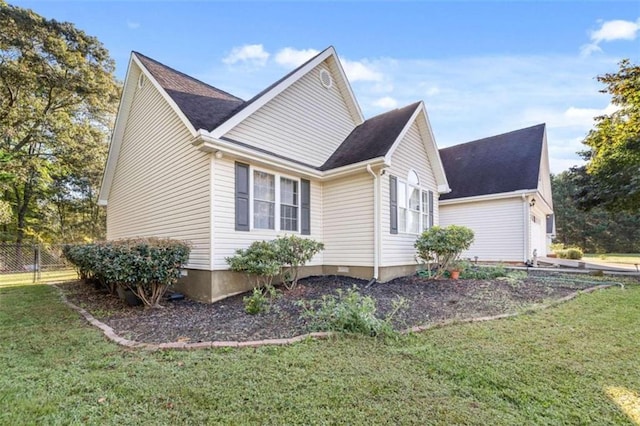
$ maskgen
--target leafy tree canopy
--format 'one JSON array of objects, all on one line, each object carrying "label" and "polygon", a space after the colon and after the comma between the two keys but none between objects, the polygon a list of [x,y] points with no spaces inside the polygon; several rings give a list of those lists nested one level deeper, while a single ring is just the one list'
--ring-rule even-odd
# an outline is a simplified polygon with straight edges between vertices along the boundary
[{"label": "leafy tree canopy", "polygon": [[[0,176],[0,198],[11,204],[13,219],[9,228],[5,225],[3,240],[9,233],[18,243],[27,235],[47,234],[54,239],[77,222],[93,221],[95,225],[105,221],[89,202],[94,197],[106,156],[109,127],[116,111],[119,87],[114,77],[114,63],[101,43],[69,23],[49,20],[29,10],[10,5],[0,0],[0,116],[0,161],[3,167]],[[82,211],[82,218],[77,217],[78,209]]]},{"label": "leafy tree canopy", "polygon": [[599,205],[610,211],[625,211],[636,212],[640,211],[640,66],[631,64],[629,59],[621,60],[618,72],[596,77],[606,87],[600,92],[612,94],[612,104],[618,107],[617,111],[609,115],[597,117],[595,127],[587,136],[583,142],[588,148],[582,155],[588,162],[586,166],[575,168],[573,171],[579,179],[580,190],[576,198],[581,208],[589,209]]}]

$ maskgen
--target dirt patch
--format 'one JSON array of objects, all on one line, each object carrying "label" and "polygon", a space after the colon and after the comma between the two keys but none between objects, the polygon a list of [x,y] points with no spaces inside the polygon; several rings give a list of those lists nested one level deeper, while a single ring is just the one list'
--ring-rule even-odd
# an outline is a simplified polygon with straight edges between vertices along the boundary
[{"label": "dirt patch", "polygon": [[272,301],[268,312],[252,315],[245,313],[242,299],[246,295],[238,295],[210,304],[201,303],[186,299],[164,303],[164,309],[148,309],[125,306],[121,300],[82,282],[70,282],[59,286],[71,302],[87,310],[95,317],[113,328],[116,333],[125,338],[145,343],[223,341],[244,341],[293,337],[310,331],[310,325],[301,316],[300,300],[320,300],[324,294],[337,294],[338,289],[347,290],[355,286],[361,294],[370,296],[376,300],[378,316],[383,317],[393,309],[393,301],[400,297],[407,301],[393,319],[394,328],[401,329],[449,320],[517,312],[532,306],[561,298],[569,294],[601,283],[581,277],[558,274],[549,274],[521,279],[469,280],[427,280],[414,276],[399,278],[389,282],[366,287],[366,281],[351,278],[334,276],[312,277],[302,280],[294,291],[278,290],[278,297]]}]

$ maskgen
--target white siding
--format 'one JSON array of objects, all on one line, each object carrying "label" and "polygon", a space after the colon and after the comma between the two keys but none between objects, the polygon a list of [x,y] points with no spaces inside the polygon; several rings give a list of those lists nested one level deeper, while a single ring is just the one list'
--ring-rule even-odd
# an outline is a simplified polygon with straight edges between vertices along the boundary
[{"label": "white siding", "polygon": [[390,234],[389,180],[389,173],[399,179],[406,182],[409,171],[413,169],[418,175],[420,181],[421,189],[426,191],[431,190],[434,194],[434,225],[439,224],[438,192],[435,177],[422,140],[417,123],[414,122],[392,156],[390,169],[388,173],[381,177],[381,196],[382,202],[381,206],[382,253],[381,266],[391,266],[415,264],[415,252],[414,243],[419,235],[402,233]]},{"label": "white siding", "polygon": [[474,242],[468,251],[463,252],[462,257],[473,259],[476,255],[479,261],[523,261],[524,239],[524,220],[531,220],[524,216],[524,202],[519,198],[504,199],[446,205],[440,205],[440,226],[447,226],[453,224],[466,226],[472,229],[475,234]]},{"label": "white siding", "polygon": [[[243,249],[249,246],[254,241],[275,239],[278,235],[291,234],[300,234],[289,231],[278,232],[273,230],[253,229],[249,231],[235,231],[235,162],[231,159],[216,159],[213,168],[215,186],[213,190],[214,204],[213,219],[214,229],[213,270],[224,270],[229,268],[224,258],[234,255],[236,249]],[[311,181],[311,235],[302,237],[312,238],[317,241],[323,241],[322,215],[323,211],[321,188],[317,182]],[[322,265],[324,252],[317,255],[307,265]],[[278,172],[260,167],[261,170],[277,174]],[[286,177],[296,178],[297,177],[286,173]]]},{"label": "white siding", "polygon": [[141,89],[137,89],[131,106],[107,207],[107,239],[116,239],[143,236],[167,237],[190,241],[193,246],[188,266],[198,269],[208,269],[210,265],[209,155],[199,151],[190,144],[190,134],[178,117],[155,88],[148,83]]},{"label": "white siding", "polygon": [[346,178],[326,182],[323,187],[324,205],[324,240],[325,246],[324,261],[325,265],[342,266],[373,266],[374,243],[373,239],[374,209],[373,204],[374,190],[373,179],[367,172]]},{"label": "white siding", "polygon": [[[223,136],[314,166],[321,166],[356,126],[354,119],[349,111],[342,95],[338,78],[329,61],[324,61]],[[334,83],[330,89],[323,87],[319,77],[320,69],[331,71]]]}]

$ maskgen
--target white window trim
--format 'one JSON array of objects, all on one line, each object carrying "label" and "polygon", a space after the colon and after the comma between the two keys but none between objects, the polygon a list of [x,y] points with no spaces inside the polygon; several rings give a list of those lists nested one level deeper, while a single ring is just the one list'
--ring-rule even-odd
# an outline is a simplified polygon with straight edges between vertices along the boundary
[{"label": "white window trim", "polygon": [[[249,167],[250,187],[250,198],[249,202],[250,226],[250,231],[277,233],[286,232],[288,233],[299,234],[301,226],[301,182],[300,178],[293,176],[274,172],[270,170],[252,166]],[[254,225],[254,203],[255,199],[254,180],[254,173],[255,171],[269,174],[274,176],[275,180],[275,196],[274,229],[262,228],[256,228]],[[298,200],[297,219],[297,230],[281,230],[280,222],[281,216],[281,208],[280,180],[282,177],[297,182],[298,191],[297,196]]]},{"label": "white window trim", "polygon": [[[406,205],[403,209],[398,201],[397,206],[398,228],[398,234],[411,235],[420,235],[424,230],[429,229],[428,225],[429,215],[428,204],[427,207],[427,211],[423,211],[422,199],[423,193],[426,194],[428,200],[429,189],[422,186],[419,180],[418,185],[412,185],[407,181],[410,179],[402,179],[398,177],[397,180],[397,190],[400,191],[400,184],[404,184],[406,193],[405,194],[405,199]],[[420,210],[419,213],[418,233],[410,232],[407,229],[408,221],[410,212],[416,212],[416,210],[411,210],[409,206],[409,199],[412,187],[419,191],[419,201],[418,205]],[[419,179],[419,175],[412,169],[407,174],[407,178],[413,171]],[[401,220],[402,210],[405,210],[404,222]],[[400,224],[404,223],[405,229],[401,229]],[[424,221],[427,220],[427,228],[424,227]]]}]

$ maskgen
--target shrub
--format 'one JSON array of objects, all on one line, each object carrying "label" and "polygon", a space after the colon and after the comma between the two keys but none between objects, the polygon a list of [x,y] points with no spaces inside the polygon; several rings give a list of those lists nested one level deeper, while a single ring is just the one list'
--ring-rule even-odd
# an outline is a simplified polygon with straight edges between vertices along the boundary
[{"label": "shrub", "polygon": [[253,286],[258,288],[271,286],[276,275],[280,275],[284,284],[287,289],[293,289],[297,284],[300,269],[316,254],[324,249],[324,245],[313,240],[291,235],[293,236],[282,236],[270,241],[255,241],[246,249],[237,249],[234,256],[225,259],[233,271],[245,273],[254,281]]},{"label": "shrub", "polygon": [[253,288],[259,288],[272,286],[273,278],[281,272],[281,264],[278,258],[277,248],[273,242],[267,241],[255,241],[246,249],[240,249],[236,250],[235,255],[225,259],[232,271],[241,272],[247,274],[249,278],[254,280]]},{"label": "shrub", "polygon": [[501,277],[505,277],[507,275],[507,271],[505,267],[501,265],[493,266],[486,266],[468,265],[470,266],[461,271],[460,276],[461,279],[469,279],[486,280],[493,279]]},{"label": "shrub", "polygon": [[[294,235],[278,237],[274,242],[277,258],[280,263],[282,281],[286,288],[290,290],[294,288],[297,284],[299,275],[299,270],[318,253],[324,249],[324,244],[311,239],[302,238]],[[290,279],[286,279],[286,274],[290,274]]]},{"label": "shrub", "polygon": [[566,247],[562,244],[552,244],[551,248],[554,252],[558,258],[567,259],[578,260],[582,259],[584,254],[582,250],[578,247]]},{"label": "shrub", "polygon": [[65,247],[64,252],[65,256],[77,269],[81,278],[97,280],[105,286],[111,293],[115,293],[118,286],[129,289],[139,297],[147,307],[158,307],[161,299],[168,288],[176,283],[180,275],[180,270],[188,260],[190,249],[188,243],[167,239],[149,238],[123,240],[101,243]]},{"label": "shrub", "polygon": [[394,301],[392,312],[383,319],[375,317],[376,304],[374,299],[369,296],[362,296],[355,287],[344,292],[341,289],[337,290],[338,296],[324,295],[320,301],[305,302],[301,300],[300,304],[303,308],[302,317],[310,320],[312,329],[319,331],[331,331],[364,334],[368,336],[393,336],[397,334],[391,324],[391,319],[406,303],[405,299],[399,298]]},{"label": "shrub", "polygon": [[439,268],[435,275],[435,278],[441,278],[451,263],[458,259],[461,252],[469,248],[472,243],[474,238],[474,234],[472,230],[463,226],[451,225],[446,227],[435,226],[426,231],[424,231],[416,241],[414,245],[417,251],[416,257],[418,261],[426,264],[429,270],[431,269],[431,261],[435,260]]}]

